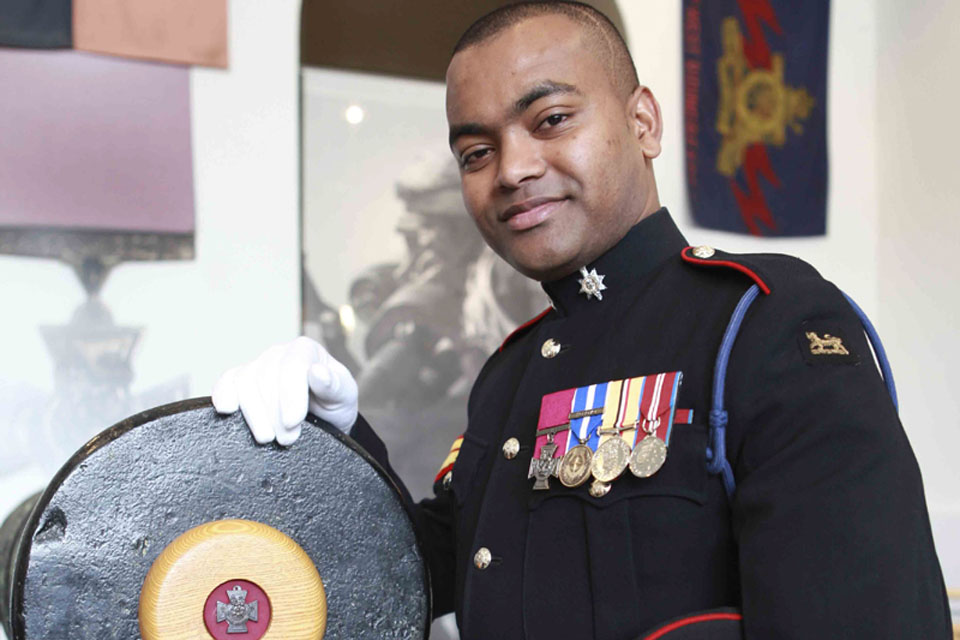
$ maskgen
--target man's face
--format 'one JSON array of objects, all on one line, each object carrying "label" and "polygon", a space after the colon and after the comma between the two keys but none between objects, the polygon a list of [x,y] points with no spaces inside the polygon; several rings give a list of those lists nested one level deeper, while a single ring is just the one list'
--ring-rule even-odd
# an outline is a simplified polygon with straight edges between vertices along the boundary
[{"label": "man's face", "polygon": [[[463,200],[487,243],[510,264],[529,277],[547,281],[562,277],[597,258],[620,240],[637,220],[659,207],[649,160],[659,152],[659,110],[649,90],[638,90],[630,96],[620,95],[578,25],[565,17],[548,15],[523,21],[487,41],[461,51],[452,60],[447,73],[447,113],[451,136],[451,147],[461,167]],[[643,118],[636,117],[638,103],[655,113],[655,127],[646,131]]]}]

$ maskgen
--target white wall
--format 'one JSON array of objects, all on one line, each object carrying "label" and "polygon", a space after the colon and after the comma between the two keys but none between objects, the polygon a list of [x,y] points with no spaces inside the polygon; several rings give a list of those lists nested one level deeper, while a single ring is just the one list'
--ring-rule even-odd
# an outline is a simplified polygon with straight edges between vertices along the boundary
[{"label": "white wall", "polygon": [[150,322],[152,342],[145,341],[137,365],[161,379],[177,370],[189,370],[195,395],[207,395],[223,367],[245,361],[269,345],[296,335],[300,325],[299,256],[299,0],[233,0],[229,5],[229,71],[195,68],[191,72],[191,105],[196,183],[197,259],[192,265],[125,265],[111,276],[103,296],[118,320]]},{"label": "white wall", "polygon": [[[248,360],[268,345],[294,337],[299,329],[299,96],[299,0],[235,0],[230,3],[229,28],[230,70],[191,69],[191,100],[196,196],[196,260],[190,262],[127,264],[115,269],[101,294],[118,324],[147,327],[134,361],[137,374],[131,390],[137,392],[185,374],[189,376],[192,395],[208,395],[217,375],[227,366]],[[70,269],[55,262],[0,256],[0,387],[15,385],[42,393],[53,392],[53,364],[38,332],[38,324],[64,325],[83,298],[82,288]],[[31,465],[9,476],[0,472],[0,516],[45,484],[61,460]]]},{"label": "white wall", "polygon": [[939,553],[949,587],[960,588],[960,371],[960,341],[955,324],[960,313],[957,249],[960,238],[960,187],[958,181],[960,138],[957,122],[960,88],[955,81],[960,53],[957,29],[960,24],[960,4],[952,0],[932,0],[920,3],[886,0],[878,5],[878,62],[877,106],[879,246],[878,257],[879,325],[887,336],[887,347],[899,378],[902,417],[922,467]]}]

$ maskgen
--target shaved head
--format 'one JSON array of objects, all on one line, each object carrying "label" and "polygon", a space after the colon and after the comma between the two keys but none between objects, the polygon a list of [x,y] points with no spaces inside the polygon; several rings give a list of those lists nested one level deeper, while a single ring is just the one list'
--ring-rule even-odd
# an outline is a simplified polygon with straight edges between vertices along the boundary
[{"label": "shaved head", "polygon": [[600,11],[584,3],[565,0],[520,2],[499,8],[478,19],[463,34],[454,48],[454,54],[491,39],[506,29],[530,18],[549,15],[563,16],[573,21],[583,29],[587,46],[597,56],[619,96],[627,97],[640,85],[636,69],[624,39],[612,21]]}]

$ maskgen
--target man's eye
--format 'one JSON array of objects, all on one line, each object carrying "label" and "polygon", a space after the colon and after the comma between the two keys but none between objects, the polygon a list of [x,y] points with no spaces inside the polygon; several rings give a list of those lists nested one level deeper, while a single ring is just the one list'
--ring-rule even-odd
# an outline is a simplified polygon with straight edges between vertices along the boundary
[{"label": "man's eye", "polygon": [[540,126],[541,129],[546,128],[552,128],[557,126],[564,122],[568,118],[568,114],[557,113],[549,116],[543,120]]},{"label": "man's eye", "polygon": [[465,168],[474,164],[487,155],[492,150],[489,148],[482,148],[463,155],[461,158],[461,166]]}]

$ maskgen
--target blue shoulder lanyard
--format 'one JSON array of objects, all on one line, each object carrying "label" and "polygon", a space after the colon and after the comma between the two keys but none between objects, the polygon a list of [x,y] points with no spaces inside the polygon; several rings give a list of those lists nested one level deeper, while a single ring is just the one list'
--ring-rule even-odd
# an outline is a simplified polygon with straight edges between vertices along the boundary
[{"label": "blue shoulder lanyard", "polygon": [[[724,333],[715,364],[711,411],[709,415],[709,439],[706,454],[708,473],[721,475],[727,495],[731,497],[735,490],[736,484],[732,469],[726,455],[725,437],[728,415],[724,407],[725,378],[730,355],[746,313],[759,294],[759,288],[755,283],[742,296],[735,309]],[[847,295],[843,294],[856,313],[870,342],[880,368],[882,378],[890,394],[894,407],[898,409],[898,400],[892,371],[880,338],[874,327],[862,309]]]}]

